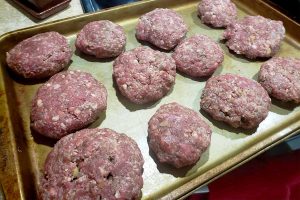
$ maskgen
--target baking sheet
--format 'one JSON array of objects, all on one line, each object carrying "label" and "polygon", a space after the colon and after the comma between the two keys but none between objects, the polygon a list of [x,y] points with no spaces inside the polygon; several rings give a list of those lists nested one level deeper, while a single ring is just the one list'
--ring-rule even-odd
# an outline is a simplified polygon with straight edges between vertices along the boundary
[{"label": "baking sheet", "polygon": [[[284,104],[277,101],[273,101],[268,117],[260,125],[257,130],[247,131],[240,129],[234,129],[220,122],[214,120],[201,111],[200,113],[213,129],[211,145],[198,162],[192,167],[181,169],[175,169],[166,165],[159,164],[154,156],[149,150],[147,142],[147,122],[160,105],[174,101],[198,111],[200,110],[199,101],[206,79],[193,79],[177,74],[176,81],[173,89],[166,97],[150,106],[140,106],[132,104],[119,94],[113,83],[112,76],[112,59],[101,60],[82,54],[75,50],[74,43],[78,31],[87,23],[94,20],[107,19],[114,21],[124,27],[127,37],[126,49],[129,50],[141,45],[135,38],[135,27],[139,16],[157,7],[166,7],[174,9],[182,15],[189,27],[188,37],[198,33],[205,34],[219,42],[223,29],[213,29],[201,23],[197,15],[196,8],[198,1],[173,0],[151,0],[131,4],[92,14],[83,15],[9,33],[0,37],[1,52],[0,57],[1,64],[0,83],[0,126],[0,153],[1,157],[0,168],[0,179],[7,199],[34,199],[42,168],[46,157],[56,141],[40,136],[30,130],[30,103],[37,89],[43,82],[29,82],[16,77],[7,68],[5,61],[5,53],[20,41],[37,33],[48,31],[57,31],[67,36],[74,53],[69,69],[78,69],[90,73],[105,85],[108,91],[108,109],[91,127],[106,127],[125,133],[134,139],[138,144],[145,159],[143,179],[144,178],[143,199],[156,199],[160,198],[171,199],[183,197],[198,187],[229,171],[282,140],[296,133],[300,128],[300,106],[288,103]],[[238,13],[239,17],[257,13],[269,17],[282,20],[287,30],[287,35],[277,55],[299,57],[299,25],[269,7],[261,1],[252,1],[240,0],[235,2],[239,9]],[[257,73],[263,60],[252,61],[230,53],[224,43],[220,44],[226,56],[221,67],[217,69],[214,75],[229,73],[239,74],[248,78],[257,79]]]}]

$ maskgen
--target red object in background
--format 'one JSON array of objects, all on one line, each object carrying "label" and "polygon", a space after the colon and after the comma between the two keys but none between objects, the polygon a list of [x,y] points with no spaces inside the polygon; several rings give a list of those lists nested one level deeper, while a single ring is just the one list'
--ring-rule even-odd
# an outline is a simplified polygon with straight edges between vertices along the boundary
[{"label": "red object in background", "polygon": [[209,194],[203,195],[195,194],[186,199],[191,200],[270,200],[300,200],[300,150],[277,156],[261,156],[251,161],[218,179],[208,185],[210,191]]}]

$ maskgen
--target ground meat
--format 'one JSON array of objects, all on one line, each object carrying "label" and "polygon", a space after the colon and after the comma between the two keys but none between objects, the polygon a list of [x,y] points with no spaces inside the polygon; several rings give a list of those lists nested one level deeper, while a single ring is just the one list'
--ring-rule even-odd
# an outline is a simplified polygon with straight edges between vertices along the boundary
[{"label": "ground meat", "polygon": [[285,29],[282,22],[273,20],[259,16],[246,16],[246,17],[234,23],[230,24],[224,32],[223,37],[227,40],[226,45],[237,54],[242,54],[251,59],[259,57],[271,57],[277,53],[280,48],[280,44],[284,37],[285,33]]},{"label": "ground meat", "polygon": [[107,92],[104,86],[88,73],[77,71],[65,71],[57,74],[52,77],[44,84],[39,88],[32,102],[31,115],[31,125],[34,130],[43,135],[53,138],[60,138],[68,134],[85,127],[86,126],[96,120],[100,113],[106,110],[107,102]]},{"label": "ground meat", "polygon": [[203,77],[212,75],[218,66],[223,62],[224,56],[223,52],[220,46],[210,38],[204,35],[195,35],[185,40],[176,47],[175,51],[172,56],[176,63],[176,69],[190,76],[195,77]]},{"label": "ground meat", "polygon": [[203,91],[200,104],[201,108],[209,114],[216,120],[223,121],[236,128],[241,127],[247,129],[251,129],[257,127],[261,121],[262,121],[267,117],[269,109],[271,104],[271,100],[267,93],[261,85],[255,81],[247,78],[236,75],[230,74],[226,74],[213,77],[208,80]]},{"label": "ground meat", "polygon": [[170,164],[178,168],[194,164],[198,161],[202,154],[209,146],[212,132],[209,126],[201,118],[198,113],[188,108],[175,103],[169,103],[160,107],[150,120],[148,124],[149,144],[150,148],[154,151],[160,162]]},{"label": "ground meat", "polygon": [[84,26],[77,36],[76,42],[75,44],[78,49],[83,52],[87,54],[96,56],[98,58],[106,58],[118,56],[120,54],[124,51],[126,43],[126,36],[122,27],[110,21],[106,20],[97,21],[91,22]]},{"label": "ground meat", "polygon": [[72,51],[68,45],[67,39],[62,35],[56,32],[45,32],[34,36],[24,40],[19,43],[12,49],[6,54],[6,60],[9,67],[11,69],[17,74],[25,78],[34,79],[39,79],[49,77],[60,71],[68,65],[70,61],[72,55]]},{"label": "ground meat", "polygon": [[144,161],[140,149],[134,140],[124,134],[120,134],[110,129],[85,129],[64,137],[56,143],[53,149],[49,154],[44,165],[44,175],[41,179],[39,190],[40,198],[45,200],[56,199],[88,200],[101,199],[137,199],[140,195],[143,184],[142,174]]},{"label": "ground meat", "polygon": [[259,81],[263,87],[267,90],[270,95],[280,100],[285,101],[293,101],[296,103],[300,103],[300,59],[294,58],[275,57],[270,60],[264,63],[261,67],[259,74]]},{"label": "ground meat", "polygon": [[198,8],[198,13],[203,23],[211,25],[214,27],[226,27],[237,19],[237,9],[234,3],[231,2],[231,0],[203,0],[199,3]]},{"label": "ground meat", "polygon": [[176,72],[176,68],[175,61],[164,53],[157,51],[153,50],[148,47],[139,47],[132,50],[126,52],[120,55],[115,61],[113,65],[113,75],[120,91],[122,95],[129,99],[132,102],[138,104],[143,104],[159,100],[166,95],[173,85],[175,81]]},{"label": "ground meat", "polygon": [[148,13],[147,13],[140,17],[138,24],[136,28],[136,36],[138,40],[147,41],[158,47],[162,49],[169,50],[175,47],[185,36],[187,32],[187,26],[182,18],[179,14],[172,10],[168,9],[158,8]]}]

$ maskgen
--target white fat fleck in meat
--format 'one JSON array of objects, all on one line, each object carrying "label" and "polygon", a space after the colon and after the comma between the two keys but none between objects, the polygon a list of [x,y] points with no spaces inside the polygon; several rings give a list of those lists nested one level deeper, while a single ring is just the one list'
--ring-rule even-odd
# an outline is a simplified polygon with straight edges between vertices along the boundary
[{"label": "white fat fleck in meat", "polygon": [[93,85],[89,82],[88,82],[85,84],[88,88],[92,86]]},{"label": "white fat fleck in meat", "polygon": [[60,117],[57,115],[52,117],[52,121],[58,121]]},{"label": "white fat fleck in meat", "polygon": [[57,89],[61,87],[61,85],[60,84],[56,84],[52,86],[54,87],[52,88]]},{"label": "white fat fleck in meat", "polygon": [[167,121],[165,121],[167,120],[163,121],[158,125],[162,127],[167,127],[169,125]]},{"label": "white fat fleck in meat", "polygon": [[115,196],[116,198],[120,198],[121,196],[119,191],[116,191]]},{"label": "white fat fleck in meat", "polygon": [[77,110],[76,108],[74,112],[77,116],[78,115],[81,113],[81,110],[77,108]]},{"label": "white fat fleck in meat", "polygon": [[66,129],[66,125],[63,123],[60,124],[62,128],[63,129],[65,130]]},{"label": "white fat fleck in meat", "polygon": [[126,90],[128,86],[126,85],[128,84],[123,84],[122,87],[125,91]]},{"label": "white fat fleck in meat", "polygon": [[37,101],[37,105],[38,107],[42,107],[43,105],[43,103],[41,99],[38,99]]}]

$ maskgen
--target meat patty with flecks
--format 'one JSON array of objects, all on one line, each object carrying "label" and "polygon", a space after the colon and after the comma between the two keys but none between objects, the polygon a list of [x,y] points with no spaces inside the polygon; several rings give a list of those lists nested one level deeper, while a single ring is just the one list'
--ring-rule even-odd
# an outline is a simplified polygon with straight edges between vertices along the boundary
[{"label": "meat patty with flecks", "polygon": [[107,92],[103,84],[98,81],[89,73],[71,70],[73,71],[67,71],[61,72],[53,76],[39,88],[32,102],[31,115],[31,125],[34,130],[45,136],[58,139],[68,134],[85,127],[96,120],[100,113],[106,110],[107,104]]},{"label": "meat patty with flecks", "polygon": [[271,100],[268,95],[267,91],[258,83],[255,81],[238,75],[230,74],[226,74],[212,77],[208,80],[202,93],[200,105],[202,109],[212,116],[216,120],[225,122],[235,128],[242,127],[240,128],[251,129],[256,127],[267,117],[269,109],[271,105]]},{"label": "meat patty with flecks", "polygon": [[142,177],[144,161],[140,150],[136,142],[125,134],[121,134],[109,129],[102,129],[97,128],[93,129],[84,129],[73,134],[68,135],[64,137],[57,142],[52,150],[48,155],[44,166],[44,170],[39,187],[39,194],[40,198],[45,200],[66,199],[81,200],[108,199],[112,200],[119,199],[138,199],[141,195],[141,189],[143,185],[143,179]]},{"label": "meat patty with flecks", "polygon": [[194,164],[198,161],[202,154],[208,147],[210,145],[211,133],[212,133],[211,129],[198,113],[189,108],[180,105],[176,103],[170,103],[161,106],[151,118],[148,124],[149,145],[151,150],[154,151],[160,162],[170,164],[178,168]]}]

